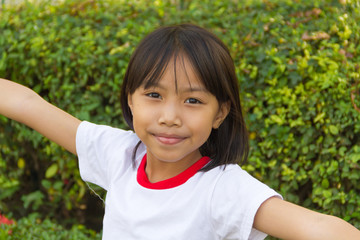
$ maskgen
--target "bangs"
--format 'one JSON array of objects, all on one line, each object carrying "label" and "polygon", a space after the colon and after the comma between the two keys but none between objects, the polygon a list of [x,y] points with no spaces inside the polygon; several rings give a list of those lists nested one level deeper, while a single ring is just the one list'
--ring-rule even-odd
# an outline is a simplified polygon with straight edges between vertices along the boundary
[{"label": "bangs", "polygon": [[[189,42],[183,41],[187,39],[181,39],[181,34],[177,32],[178,36],[174,37],[169,33],[170,37],[166,35],[162,38],[154,38],[150,35],[141,43],[136,51],[135,51],[129,64],[126,79],[128,78],[127,83],[125,86],[128,94],[133,94],[138,87],[142,86],[146,89],[156,85],[161,79],[164,73],[169,66],[169,65],[173,65],[174,78],[176,89],[177,87],[177,79],[176,75],[178,66],[180,66],[182,71],[187,75],[184,59],[188,60],[192,69],[196,74],[198,78],[208,91],[211,92],[210,87],[206,85],[203,74],[201,74],[198,63],[199,61],[198,57],[194,59],[194,54],[190,54],[196,52],[196,47],[192,46]],[[176,64],[179,62],[180,60],[180,64]]]},{"label": "bangs", "polygon": [[162,77],[164,73],[168,67],[171,60],[176,61],[174,58],[178,51],[170,46],[164,49],[163,48],[158,51],[153,50],[150,55],[144,56],[144,58],[148,57],[145,64],[143,66],[144,70],[138,73],[143,75],[139,76],[136,81],[132,81],[137,84],[133,86],[130,93],[131,95],[138,87],[142,86],[146,89],[155,86]]}]

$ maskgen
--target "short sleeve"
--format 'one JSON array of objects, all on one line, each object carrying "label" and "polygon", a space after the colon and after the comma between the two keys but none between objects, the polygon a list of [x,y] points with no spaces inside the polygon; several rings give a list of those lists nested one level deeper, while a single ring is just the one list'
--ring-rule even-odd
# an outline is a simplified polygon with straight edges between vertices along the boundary
[{"label": "short sleeve", "polygon": [[213,220],[213,226],[215,234],[221,239],[264,239],[267,235],[253,228],[254,219],[258,209],[264,201],[274,196],[281,197],[280,195],[270,188],[253,177],[236,165],[227,167],[223,174],[221,175],[216,184],[211,201],[211,216]]},{"label": "short sleeve", "polygon": [[120,171],[125,171],[128,167],[132,166],[132,162],[131,158],[134,147],[139,141],[135,133],[103,125],[98,125],[84,121],[78,127],[76,138],[76,148],[79,161],[79,166],[81,178],[85,181],[93,183],[107,190],[111,180],[111,177],[115,175],[114,170],[118,175]]}]

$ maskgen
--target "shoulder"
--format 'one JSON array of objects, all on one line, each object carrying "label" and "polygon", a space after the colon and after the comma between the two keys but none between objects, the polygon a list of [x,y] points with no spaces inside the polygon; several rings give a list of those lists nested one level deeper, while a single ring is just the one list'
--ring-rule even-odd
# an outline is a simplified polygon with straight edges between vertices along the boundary
[{"label": "shoulder", "polygon": [[[77,131],[76,140],[76,149],[80,160],[86,159],[90,159],[95,158],[99,160],[103,163],[112,163],[120,162],[116,159],[131,159],[135,146],[141,141],[133,131],[128,131],[104,125],[99,125],[84,121],[79,126]],[[144,145],[142,144],[139,149],[139,154],[144,153],[145,149]]]},{"label": "shoulder", "polygon": [[245,199],[255,199],[260,198],[260,199],[275,195],[279,195],[275,191],[251,175],[236,164],[231,164],[226,166],[226,167],[223,171],[221,167],[218,170],[218,178],[215,185],[213,195],[214,199],[223,199],[224,196],[228,196],[231,199],[233,199],[238,202],[239,198],[242,202]]},{"label": "shoulder", "polygon": [[239,166],[235,164],[231,164],[226,166],[224,170],[215,168],[214,170],[218,172],[218,176],[212,194],[211,201],[210,214],[213,222],[214,230],[218,234],[222,236],[248,239],[250,235],[254,234],[253,223],[257,211],[263,202],[274,196],[280,196],[272,189],[249,174]]},{"label": "shoulder", "polygon": [[83,120],[79,126],[77,132],[76,138],[77,142],[77,146],[86,141],[88,144],[100,144],[104,147],[113,145],[130,146],[134,146],[139,142],[139,138],[137,136],[133,131],[129,131],[109,126],[105,125],[100,125],[92,123]]},{"label": "shoulder", "polygon": [[136,136],[136,135],[133,131],[129,130],[125,130],[118,128],[106,125],[97,124],[86,121],[82,121],[79,126],[77,132],[79,134],[90,134],[97,135],[99,136],[104,134],[111,135],[123,135],[132,136],[130,135]]},{"label": "shoulder", "polygon": [[[132,131],[128,131],[104,125],[99,125],[84,121],[78,127],[76,138],[76,150],[78,155],[80,172],[82,178],[86,181],[94,183],[106,189],[108,189],[112,179],[121,174],[132,166],[131,158],[135,147],[140,141],[136,134]],[[145,148],[142,144],[139,149],[139,155],[145,153]]]}]

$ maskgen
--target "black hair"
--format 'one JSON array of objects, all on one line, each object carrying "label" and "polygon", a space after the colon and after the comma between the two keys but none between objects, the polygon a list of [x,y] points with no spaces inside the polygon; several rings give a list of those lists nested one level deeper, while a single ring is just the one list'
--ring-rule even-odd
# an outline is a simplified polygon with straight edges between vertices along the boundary
[{"label": "black hair", "polygon": [[[219,128],[213,129],[208,139],[200,148],[200,153],[204,156],[209,156],[212,160],[201,171],[207,171],[218,166],[234,163],[242,163],[247,159],[249,148],[248,135],[242,111],[240,100],[238,82],[233,61],[228,49],[222,41],[213,34],[201,27],[191,24],[181,24],[162,27],[154,31],[145,37],[140,43],[134,52],[130,60],[123,82],[121,93],[121,100],[123,116],[129,127],[133,129],[133,120],[131,111],[128,105],[128,96],[134,93],[137,88],[144,84],[146,88],[157,83],[164,72],[170,60],[180,55],[182,55],[187,58],[197,73],[201,81],[209,92],[215,96],[219,104],[230,104],[230,109],[229,113]],[[134,151],[133,162],[135,157],[138,144]]]}]

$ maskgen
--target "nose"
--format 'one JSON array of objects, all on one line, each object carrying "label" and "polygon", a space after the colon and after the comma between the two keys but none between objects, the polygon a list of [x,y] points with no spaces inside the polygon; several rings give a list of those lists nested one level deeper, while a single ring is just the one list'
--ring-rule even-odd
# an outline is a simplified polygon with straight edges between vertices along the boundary
[{"label": "nose", "polygon": [[167,102],[163,104],[163,108],[161,110],[160,115],[158,121],[160,125],[164,125],[169,127],[173,127],[174,126],[178,127],[182,125],[181,115],[181,111],[180,106],[179,106],[175,103],[171,102]]}]

